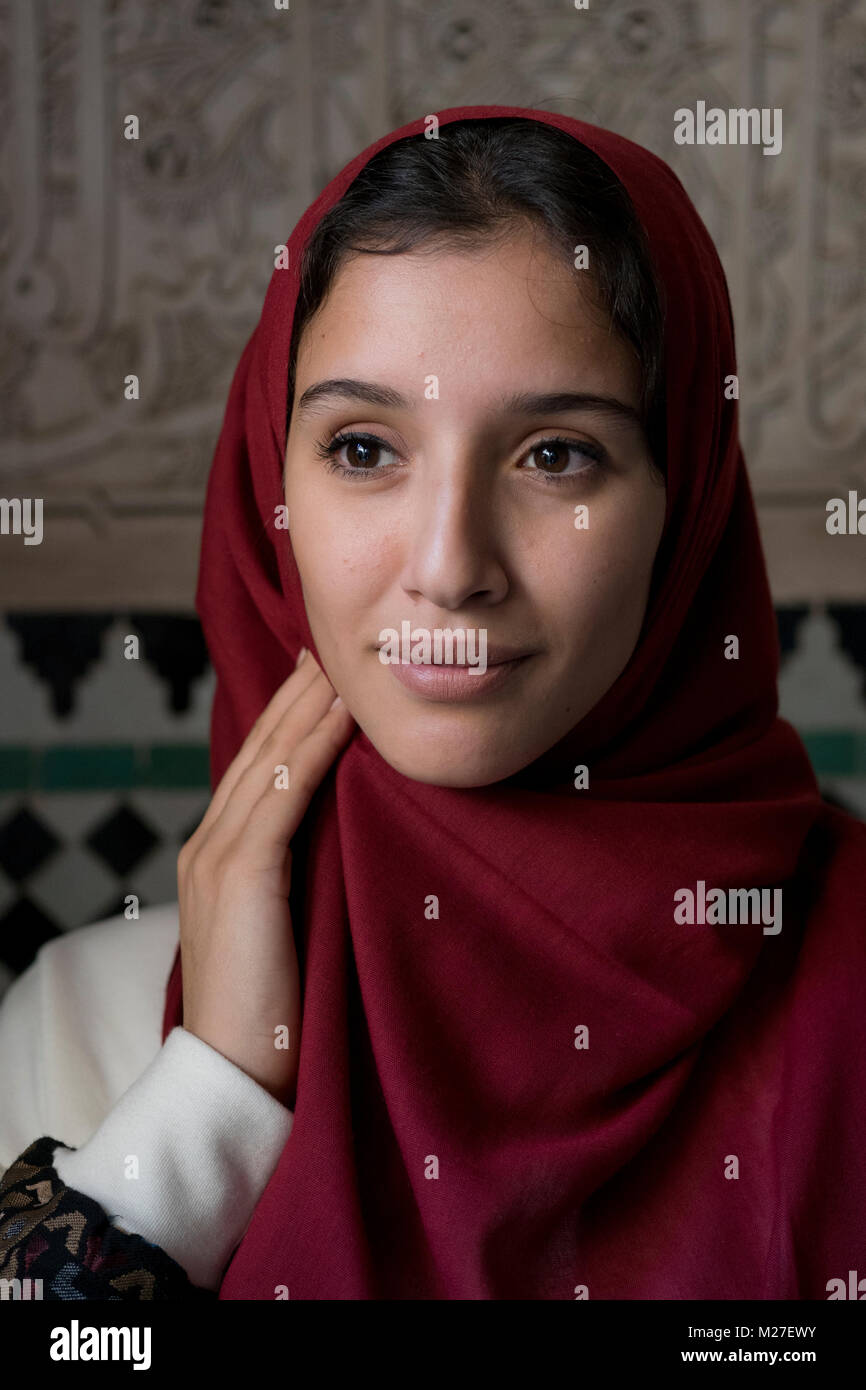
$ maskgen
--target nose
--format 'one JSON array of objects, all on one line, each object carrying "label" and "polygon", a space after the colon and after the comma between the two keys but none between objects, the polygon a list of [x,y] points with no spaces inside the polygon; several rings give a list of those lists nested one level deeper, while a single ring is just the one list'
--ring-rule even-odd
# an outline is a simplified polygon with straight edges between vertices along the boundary
[{"label": "nose", "polygon": [[453,447],[438,458],[429,460],[423,477],[412,491],[409,502],[410,514],[406,522],[408,538],[400,582],[406,595],[447,611],[456,611],[470,603],[494,604],[502,601],[509,587],[502,551],[504,538],[498,511],[492,496],[493,478],[466,447]]}]

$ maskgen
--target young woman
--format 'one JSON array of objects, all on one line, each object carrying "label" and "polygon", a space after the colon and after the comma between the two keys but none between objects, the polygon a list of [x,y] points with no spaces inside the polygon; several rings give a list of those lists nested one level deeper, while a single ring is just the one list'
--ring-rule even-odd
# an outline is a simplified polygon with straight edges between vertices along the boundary
[{"label": "young woman", "polygon": [[[160,1055],[77,1150],[45,1135],[8,1168],[0,1205],[18,1212],[0,1274],[45,1272],[54,1296],[351,1299],[826,1299],[863,1257],[866,1205],[863,824],[823,803],[800,738],[777,714],[775,622],[737,423],[733,326],[724,275],[708,234],[678,180],[661,160],[615,134],[542,110],[473,107],[410,123],[367,148],[331,182],[294,229],[234,379],[207,494],[197,603],[218,678],[212,725],[213,802],[179,859],[179,949],[167,988]],[[73,1211],[91,1241],[59,1256],[48,1216]]]}]

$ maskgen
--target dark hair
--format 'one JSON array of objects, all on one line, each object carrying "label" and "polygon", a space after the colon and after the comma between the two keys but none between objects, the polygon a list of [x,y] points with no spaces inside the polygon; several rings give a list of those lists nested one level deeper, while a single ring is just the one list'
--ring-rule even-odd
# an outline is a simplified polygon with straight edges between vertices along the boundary
[{"label": "dark hair", "polygon": [[391,143],[371,158],[336,204],[323,216],[304,248],[290,350],[287,426],[293,404],[297,351],[303,328],[322,303],[342,261],[352,253],[395,255],[425,246],[470,250],[489,239],[508,235],[517,220],[541,226],[571,264],[575,245],[588,247],[589,283],[613,327],[635,350],[644,376],[640,410],[656,470],[664,472],[663,292],[656,276],[646,235],[624,186],[603,161],[579,141],[555,127],[519,116],[447,122],[434,140],[418,134]]}]

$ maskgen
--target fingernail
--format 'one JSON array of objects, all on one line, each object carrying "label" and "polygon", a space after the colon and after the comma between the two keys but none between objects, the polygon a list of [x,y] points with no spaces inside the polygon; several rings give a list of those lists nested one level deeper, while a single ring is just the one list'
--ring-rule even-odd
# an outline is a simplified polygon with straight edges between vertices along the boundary
[{"label": "fingernail", "polygon": [[339,707],[343,707],[343,702],[340,696],[337,695],[329,708],[329,711]]},{"label": "fingernail", "polygon": [[306,647],[302,647],[300,651],[297,659],[295,665],[295,669],[297,669],[303,661],[309,651]]}]

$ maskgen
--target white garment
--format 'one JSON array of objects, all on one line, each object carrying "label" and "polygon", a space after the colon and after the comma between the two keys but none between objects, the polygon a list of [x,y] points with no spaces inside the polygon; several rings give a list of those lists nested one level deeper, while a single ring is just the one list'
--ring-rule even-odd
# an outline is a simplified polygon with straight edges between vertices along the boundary
[{"label": "white garment", "polygon": [[243,1234],[291,1131],[294,1115],[237,1066],[183,1027],[174,1028],[162,1046],[161,1029],[166,984],[179,937],[177,903],[143,910],[137,922],[116,916],[46,942],[29,968],[12,983],[0,1003],[0,1173],[36,1139],[48,1135],[58,1140],[53,1161],[61,1181],[99,1202],[121,1229],[136,1233],[165,1250],[199,1287],[217,1289],[226,1263]]}]

